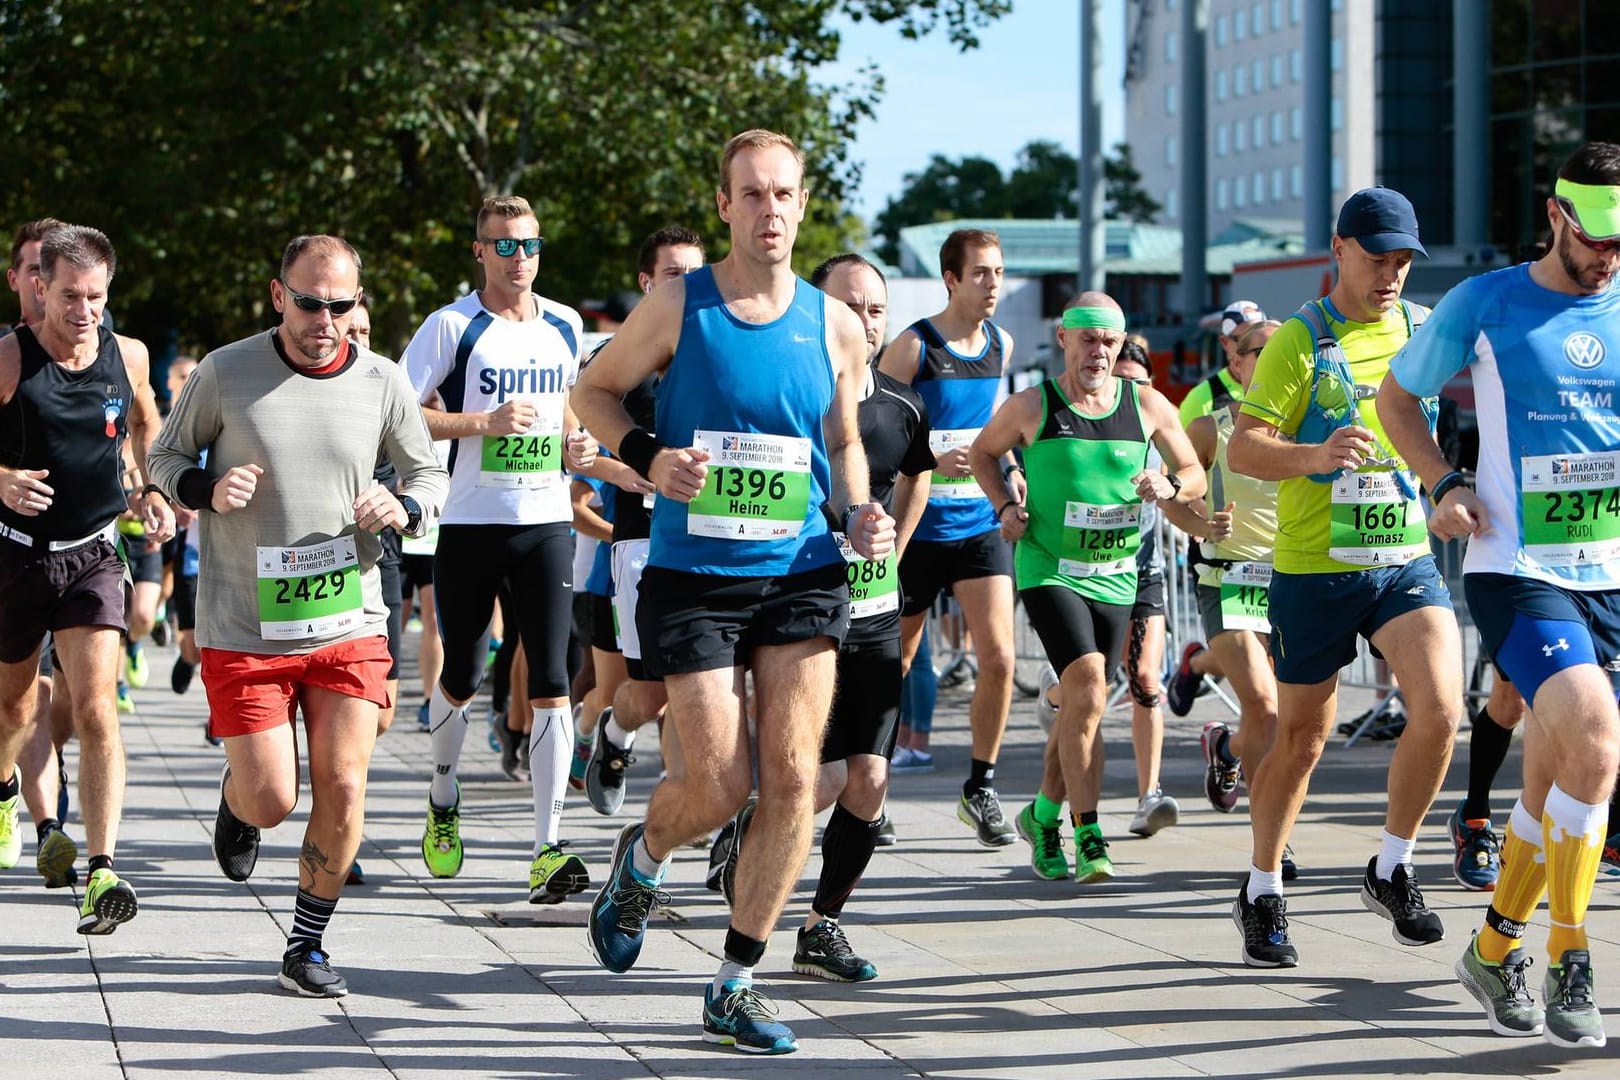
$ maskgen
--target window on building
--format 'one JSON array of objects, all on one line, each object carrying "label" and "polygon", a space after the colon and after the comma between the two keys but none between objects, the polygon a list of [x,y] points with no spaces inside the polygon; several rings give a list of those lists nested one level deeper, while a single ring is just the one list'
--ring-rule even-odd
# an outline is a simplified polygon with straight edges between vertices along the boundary
[{"label": "window on building", "polygon": [[1217,180],[1215,188],[1215,203],[1217,211],[1225,211],[1229,204],[1229,183],[1227,179],[1223,178]]},{"label": "window on building", "polygon": [[1289,193],[1291,198],[1300,199],[1303,193],[1303,172],[1302,165],[1296,163],[1290,166],[1289,175]]},{"label": "window on building", "polygon": [[1263,148],[1266,143],[1266,133],[1265,118],[1263,114],[1256,114],[1252,119],[1252,144],[1256,150]]},{"label": "window on building", "polygon": [[1164,150],[1165,164],[1172,167],[1176,165],[1177,137],[1174,135],[1166,135],[1164,142]]},{"label": "window on building", "polygon": [[1301,106],[1292,106],[1289,113],[1289,126],[1290,138],[1295,141],[1303,139],[1303,111]]},{"label": "window on building", "polygon": [[1176,5],[1175,0],[1165,0],[1165,10],[1172,12],[1176,10]]},{"label": "window on building", "polygon": [[1330,101],[1330,130],[1337,132],[1343,128],[1343,103],[1341,98],[1336,95]]},{"label": "window on building", "polygon": [[1165,33],[1164,38],[1164,60],[1168,63],[1176,63],[1176,33],[1173,29]]},{"label": "window on building", "polygon": [[1272,168],[1270,180],[1270,197],[1273,202],[1281,202],[1284,198],[1284,179],[1282,167]]},{"label": "window on building", "polygon": [[1289,20],[1291,25],[1300,25],[1303,15],[1303,0],[1290,0],[1290,11]]},{"label": "window on building", "polygon": [[1166,190],[1163,201],[1165,212],[1167,218],[1173,220],[1177,219],[1178,215],[1177,211],[1178,193],[1174,187]]},{"label": "window on building", "polygon": [[1247,10],[1241,8],[1233,13],[1233,41],[1242,41],[1247,35]]},{"label": "window on building", "polygon": [[1257,206],[1262,205],[1265,201],[1265,176],[1263,172],[1257,170],[1252,176],[1252,203]]},{"label": "window on building", "polygon": [[1234,151],[1240,153],[1247,149],[1247,125],[1240,120],[1233,124],[1233,141]]},{"label": "window on building", "polygon": [[1330,172],[1330,183],[1335,193],[1344,189],[1344,174],[1342,158],[1335,156],[1331,159]]},{"label": "window on building", "polygon": [[1234,67],[1232,73],[1234,97],[1242,97],[1247,91],[1247,66],[1240,63]]},{"label": "window on building", "polygon": [[1222,123],[1216,126],[1214,139],[1215,147],[1215,156],[1220,157],[1225,157],[1229,154],[1228,124]]},{"label": "window on building", "polygon": [[1265,8],[1263,3],[1255,2],[1251,10],[1251,21],[1253,34],[1257,36],[1265,32]]},{"label": "window on building", "polygon": [[1270,136],[1272,145],[1281,145],[1284,140],[1284,116],[1281,110],[1272,111],[1270,122]]},{"label": "window on building", "polygon": [[1216,70],[1214,82],[1215,90],[1215,99],[1218,101],[1225,101],[1228,95],[1228,77],[1225,69]]},{"label": "window on building", "polygon": [[1164,111],[1166,115],[1172,116],[1176,114],[1177,97],[1179,88],[1177,84],[1169,84],[1164,87]]},{"label": "window on building", "polygon": [[1301,48],[1292,48],[1289,54],[1289,77],[1291,82],[1297,83],[1303,80],[1303,56]]},{"label": "window on building", "polygon": [[1270,61],[1270,84],[1273,89],[1281,87],[1284,83],[1283,58],[1282,53],[1272,54]]},{"label": "window on building", "polygon": [[1244,208],[1247,203],[1247,189],[1242,177],[1238,177],[1233,185],[1232,200],[1233,206],[1238,209]]},{"label": "window on building", "polygon": [[1216,48],[1223,47],[1228,43],[1228,17],[1223,14],[1216,17],[1214,24],[1214,34]]},{"label": "window on building", "polygon": [[1265,69],[1262,59],[1257,58],[1252,61],[1251,68],[1251,85],[1254,93],[1261,93],[1265,87]]},{"label": "window on building", "polygon": [[1343,44],[1340,38],[1334,37],[1330,44],[1330,70],[1337,72],[1343,67]]},{"label": "window on building", "polygon": [[1278,31],[1282,30],[1284,26],[1283,5],[1283,0],[1270,0],[1271,24],[1272,31]]}]

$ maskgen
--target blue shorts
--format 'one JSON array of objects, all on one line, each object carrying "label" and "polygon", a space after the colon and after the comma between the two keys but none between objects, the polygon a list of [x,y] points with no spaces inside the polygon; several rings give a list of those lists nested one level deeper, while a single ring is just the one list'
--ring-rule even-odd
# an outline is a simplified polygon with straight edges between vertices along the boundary
[{"label": "blue shorts", "polygon": [[1470,609],[1484,645],[1499,669],[1506,673],[1531,707],[1539,687],[1556,672],[1582,665],[1602,666],[1620,698],[1620,590],[1589,592],[1571,590],[1538,580],[1502,574],[1477,573],[1464,576],[1465,590]]},{"label": "blue shorts", "polygon": [[1407,613],[1427,607],[1453,610],[1450,594],[1432,556],[1423,555],[1405,564],[1338,573],[1292,574],[1274,571],[1270,592],[1271,651],[1278,683],[1313,685],[1327,680],[1357,657],[1357,635],[1369,640],[1383,625]]}]

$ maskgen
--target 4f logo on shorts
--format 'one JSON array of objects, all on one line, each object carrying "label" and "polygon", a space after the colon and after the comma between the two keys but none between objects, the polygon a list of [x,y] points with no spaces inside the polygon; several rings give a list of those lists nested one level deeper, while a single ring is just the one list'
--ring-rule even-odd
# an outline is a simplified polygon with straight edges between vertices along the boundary
[{"label": "4f logo on shorts", "polygon": [[1563,352],[1566,359],[1574,366],[1584,371],[1600,366],[1606,357],[1606,347],[1601,338],[1588,331],[1578,331],[1566,336],[1563,345]]},{"label": "4f logo on shorts", "polygon": [[1561,650],[1568,651],[1570,647],[1567,639],[1562,637],[1555,643],[1543,645],[1542,649],[1544,656],[1550,658],[1555,650]]}]

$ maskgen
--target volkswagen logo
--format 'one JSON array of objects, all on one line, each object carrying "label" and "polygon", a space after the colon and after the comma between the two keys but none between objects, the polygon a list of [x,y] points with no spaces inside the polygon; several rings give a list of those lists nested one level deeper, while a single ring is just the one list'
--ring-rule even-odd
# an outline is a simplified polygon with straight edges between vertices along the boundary
[{"label": "volkswagen logo", "polygon": [[1583,370],[1596,368],[1605,360],[1606,348],[1602,339],[1589,332],[1579,331],[1566,336],[1563,345],[1563,352],[1566,359],[1574,366]]}]

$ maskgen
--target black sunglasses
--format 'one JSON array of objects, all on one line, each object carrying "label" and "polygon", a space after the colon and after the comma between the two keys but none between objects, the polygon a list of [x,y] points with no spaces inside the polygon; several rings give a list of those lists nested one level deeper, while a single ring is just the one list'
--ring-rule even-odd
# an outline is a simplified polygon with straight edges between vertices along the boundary
[{"label": "black sunglasses", "polygon": [[484,237],[480,242],[492,245],[497,255],[501,257],[510,257],[516,254],[520,247],[526,257],[534,257],[543,249],[544,239],[539,237],[525,239],[509,238],[489,239]]},{"label": "black sunglasses", "polygon": [[283,280],[281,283],[285,292],[290,296],[297,307],[305,312],[318,313],[324,308],[329,310],[333,318],[347,315],[359,302],[359,296],[334,299],[325,299],[310,295],[300,293],[293,289]]}]

